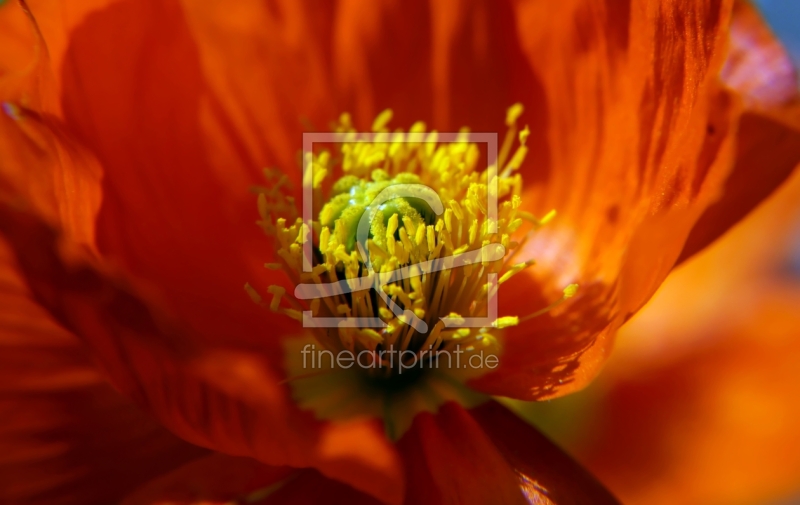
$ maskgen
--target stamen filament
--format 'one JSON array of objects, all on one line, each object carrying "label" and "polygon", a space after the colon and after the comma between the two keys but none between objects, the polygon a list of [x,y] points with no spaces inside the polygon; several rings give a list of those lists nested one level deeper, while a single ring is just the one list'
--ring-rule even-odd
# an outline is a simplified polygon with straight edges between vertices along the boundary
[{"label": "stamen filament", "polygon": [[519,319],[519,323],[525,322],[549,312],[560,305],[568,299],[574,296],[578,288],[578,284],[570,284],[564,289],[562,297],[546,307]]}]

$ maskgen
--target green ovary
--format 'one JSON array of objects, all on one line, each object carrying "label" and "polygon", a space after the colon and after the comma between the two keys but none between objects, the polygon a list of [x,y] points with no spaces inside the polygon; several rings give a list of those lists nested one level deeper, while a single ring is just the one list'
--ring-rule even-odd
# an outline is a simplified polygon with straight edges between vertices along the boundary
[{"label": "green ovary", "polygon": [[[331,198],[320,211],[319,220],[321,225],[333,229],[337,221],[347,232],[346,248],[348,252],[354,250],[359,221],[378,195],[388,187],[400,184],[420,184],[420,178],[414,174],[400,174],[390,179],[384,170],[374,170],[371,182],[352,175],[345,175],[333,185]],[[424,199],[412,197],[399,197],[384,202],[375,209],[369,209],[375,214],[371,217],[369,238],[379,245],[384,245],[387,227],[392,216],[397,214],[400,224],[409,218],[415,226],[434,224],[436,215]],[[399,229],[395,238],[399,240]]]}]

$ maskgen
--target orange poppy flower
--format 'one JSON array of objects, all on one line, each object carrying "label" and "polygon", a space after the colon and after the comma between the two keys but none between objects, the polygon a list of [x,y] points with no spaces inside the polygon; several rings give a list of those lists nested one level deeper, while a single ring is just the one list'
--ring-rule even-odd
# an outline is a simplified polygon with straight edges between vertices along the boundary
[{"label": "orange poppy flower", "polygon": [[[3,30],[0,132],[0,223],[8,278],[2,342],[22,375],[9,377],[8,408],[24,407],[0,440],[15,449],[3,465],[16,470],[5,499],[22,503],[101,502],[119,498],[168,468],[189,462],[128,496],[126,503],[245,501],[271,503],[319,501],[409,503],[614,503],[614,498],[550,442],[488,396],[536,400],[576,391],[597,375],[619,326],[645,303],[676,263],[708,245],[784,181],[800,157],[795,89],[781,59],[759,58],[780,51],[751,12],[739,7],[734,29],[732,1],[533,2],[325,3],[242,1],[223,6],[200,1],[42,0],[0,6]],[[309,306],[285,293],[301,275],[303,231],[313,232],[315,276],[363,276],[343,203],[326,194],[352,190],[356,206],[379,190],[411,180],[427,182],[450,213],[436,218],[409,198],[395,202],[398,212],[370,221],[369,251],[389,266],[440,260],[440,252],[465,253],[473,245],[501,245],[508,254],[469,265],[471,274],[454,273],[462,292],[437,276],[416,274],[387,286],[392,303],[336,294]],[[360,327],[307,333],[334,350],[420,350],[430,342],[438,355],[465,340],[472,351],[485,344],[499,354],[498,367],[467,377],[425,372],[401,383],[403,400],[376,414],[376,400],[394,402],[399,371],[390,365],[387,378],[369,377],[370,394],[347,384],[343,370],[328,371],[314,386],[292,366],[302,309],[325,316],[369,313],[393,326],[380,333]],[[392,123],[414,130],[418,119],[441,131],[511,132],[497,157],[498,178],[476,168],[483,155],[468,144],[371,151],[314,152],[313,164],[350,177],[332,184],[315,174],[312,187],[330,204],[306,231],[301,222],[279,220],[290,202],[277,186],[307,187],[296,162],[304,131],[315,131],[340,117],[339,130],[373,129],[386,136],[386,107],[394,111]],[[438,318],[480,316],[472,301],[490,298],[489,272],[500,276],[499,317],[483,328],[445,332]],[[123,479],[102,479],[114,446],[125,453]],[[498,233],[488,233],[493,220],[480,201],[494,189],[500,201]],[[188,445],[160,430],[102,384],[100,377]],[[273,240],[258,232],[254,186],[260,186],[260,223]],[[262,167],[277,167],[278,183],[263,183]],[[517,130],[518,105],[524,103],[526,128]],[[114,429],[98,448],[91,433]],[[37,372],[18,363],[21,358],[42,366]],[[537,229],[553,207],[559,216]],[[37,408],[53,409],[44,424]],[[418,320],[431,324],[429,332],[411,324]]]}]

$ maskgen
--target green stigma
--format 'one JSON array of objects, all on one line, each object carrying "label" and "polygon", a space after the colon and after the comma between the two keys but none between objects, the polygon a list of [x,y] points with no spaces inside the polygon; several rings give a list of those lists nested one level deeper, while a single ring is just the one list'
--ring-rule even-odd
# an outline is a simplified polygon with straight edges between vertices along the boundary
[{"label": "green stigma", "polygon": [[[372,205],[378,195],[388,187],[401,184],[420,185],[419,175],[408,173],[401,173],[391,179],[385,170],[377,169],[371,173],[371,180],[366,180],[353,175],[344,175],[333,186],[330,199],[320,211],[319,220],[321,225],[333,229],[338,221],[339,226],[347,232],[345,245],[348,252],[353,251],[356,243],[358,226],[365,212],[371,211],[369,236],[378,246],[383,246],[386,239],[386,233],[392,216],[397,215],[400,223],[410,222],[415,229],[418,225],[426,226],[434,224],[437,217],[425,199],[408,196],[394,198],[377,205]],[[395,233],[395,239],[400,240],[399,229]]]}]

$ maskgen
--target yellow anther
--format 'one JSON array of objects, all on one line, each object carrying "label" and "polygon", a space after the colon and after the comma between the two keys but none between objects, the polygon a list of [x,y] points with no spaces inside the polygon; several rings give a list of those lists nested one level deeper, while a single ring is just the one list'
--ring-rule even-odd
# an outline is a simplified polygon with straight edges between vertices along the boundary
[{"label": "yellow anther", "polygon": [[363,339],[371,341],[375,343],[379,344],[383,342],[383,337],[375,331],[371,329],[357,329],[357,335]]},{"label": "yellow anther", "polygon": [[520,323],[537,317],[549,312],[560,305],[568,299],[572,297],[576,294],[578,288],[578,284],[571,284],[564,288],[562,297],[546,307],[524,317],[520,319]]},{"label": "yellow anther", "polygon": [[394,235],[397,230],[399,226],[398,219],[398,214],[393,214],[389,219],[387,226],[386,237],[387,240],[394,237]]},{"label": "yellow anther", "polygon": [[426,238],[427,244],[429,251],[433,251],[436,246],[435,233],[434,226],[430,225],[426,227]]},{"label": "yellow anther", "polygon": [[273,295],[272,299],[270,303],[270,309],[274,312],[278,310],[281,300],[286,291],[282,286],[272,285],[268,287],[268,292]]},{"label": "yellow anther", "polygon": [[452,209],[446,209],[445,212],[444,217],[444,221],[446,229],[448,232],[452,232],[454,228],[452,223],[453,211]]},{"label": "yellow anther", "polygon": [[402,228],[401,230],[400,228],[400,235],[401,241],[406,251],[410,251],[413,249],[413,245],[410,240],[408,234],[406,230],[406,228]]},{"label": "yellow anther", "polygon": [[373,122],[372,129],[373,132],[379,132],[384,130],[386,126],[391,120],[394,112],[390,109],[386,109],[380,113]]},{"label": "yellow anther", "polygon": [[515,326],[519,324],[519,318],[516,316],[504,316],[506,317],[501,317],[497,319],[493,325],[496,328],[500,329],[512,326]]},{"label": "yellow anther", "polygon": [[347,252],[343,244],[341,244],[334,250],[334,257],[338,260],[346,264],[350,264],[350,256]]},{"label": "yellow anther", "polygon": [[[460,314],[452,312],[448,314],[447,318],[454,324],[459,325],[463,325],[465,321],[463,317]],[[456,332],[458,335],[458,330]]]},{"label": "yellow anther", "polygon": [[318,168],[314,170],[313,177],[313,188],[319,188],[324,180],[327,174],[327,169],[323,168]]},{"label": "yellow anther", "polygon": [[518,273],[526,268],[535,264],[535,260],[532,259],[522,263],[517,264],[513,266],[501,276],[498,282],[500,284],[502,284]]},{"label": "yellow anther", "polygon": [[464,218],[464,214],[462,209],[458,202],[455,200],[450,200],[450,202],[449,203],[452,209],[456,216],[459,220],[463,220]]},{"label": "yellow anther", "polygon": [[411,237],[411,236],[415,236],[416,230],[416,225],[413,219],[409,216],[403,216],[402,221],[407,234]]},{"label": "yellow anther", "polygon": [[524,111],[524,106],[520,103],[516,103],[507,109],[506,119],[505,124],[509,127],[513,126]]},{"label": "yellow anther", "polygon": [[477,237],[478,232],[478,228],[480,225],[478,219],[473,219],[469,229],[469,243],[471,244],[475,242]]},{"label": "yellow anther", "polygon": [[524,129],[519,133],[519,138],[520,144],[524,146],[525,145],[530,134],[530,131],[528,126],[526,125]]},{"label": "yellow anther", "polygon": [[314,176],[314,162],[313,153],[307,151],[303,159],[303,166],[305,170],[303,176],[303,183],[304,187],[313,186]]},{"label": "yellow anther", "polygon": [[326,251],[331,237],[330,230],[328,227],[323,227],[320,233],[320,237],[319,246],[322,251]]},{"label": "yellow anther", "polygon": [[414,240],[417,245],[423,245],[423,241],[425,240],[426,228],[426,226],[418,226],[415,235]]}]

